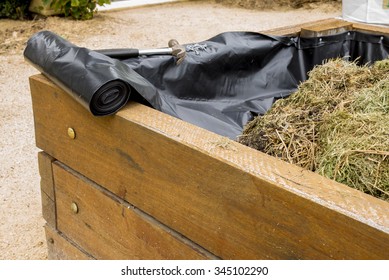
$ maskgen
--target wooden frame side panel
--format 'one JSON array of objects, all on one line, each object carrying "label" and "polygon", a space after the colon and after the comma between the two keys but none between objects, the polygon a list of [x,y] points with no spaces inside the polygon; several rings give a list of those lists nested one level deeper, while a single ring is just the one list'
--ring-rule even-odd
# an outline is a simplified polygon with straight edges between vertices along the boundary
[{"label": "wooden frame side panel", "polygon": [[71,240],[65,236],[48,225],[46,225],[45,230],[48,247],[48,259],[51,260],[91,260],[95,259],[95,258],[80,248]]},{"label": "wooden frame side panel", "polygon": [[[37,145],[59,160],[108,190],[219,257],[229,259],[265,258],[284,259],[302,258],[311,259],[376,259],[389,257],[386,247],[389,241],[389,204],[317,175],[288,164],[249,148],[139,104],[131,103],[115,116],[98,118],[92,116],[64,92],[42,76],[35,76],[31,78]],[[74,139],[69,138],[66,132],[68,127],[74,127],[78,136]]]},{"label": "wooden frame side panel", "polygon": [[55,191],[53,175],[52,168],[52,163],[56,160],[45,152],[38,152],[38,159],[39,171],[41,178],[41,191],[42,213],[43,217],[46,221],[52,228],[56,228],[56,218],[55,195]]},{"label": "wooden frame side panel", "polygon": [[112,194],[101,187],[62,164],[58,162],[53,167],[57,189],[58,230],[64,234],[95,257],[101,259],[218,259],[196,244],[184,238],[180,235]]}]

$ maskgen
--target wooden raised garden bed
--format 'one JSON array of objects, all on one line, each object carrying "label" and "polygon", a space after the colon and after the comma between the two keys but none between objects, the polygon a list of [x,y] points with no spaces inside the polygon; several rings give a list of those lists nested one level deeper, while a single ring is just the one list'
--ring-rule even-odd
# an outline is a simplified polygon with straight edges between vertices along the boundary
[{"label": "wooden raised garden bed", "polygon": [[[140,104],[130,103],[113,117],[94,117],[66,93],[43,75],[35,75],[30,78],[37,146],[43,150],[38,155],[41,181],[43,215],[47,222],[46,233],[50,259],[347,259],[389,259],[389,204],[366,194],[292,165]],[[281,35],[300,33],[305,36],[315,36],[353,29],[389,34],[389,29],[331,19],[297,26],[273,30],[266,33]]]}]

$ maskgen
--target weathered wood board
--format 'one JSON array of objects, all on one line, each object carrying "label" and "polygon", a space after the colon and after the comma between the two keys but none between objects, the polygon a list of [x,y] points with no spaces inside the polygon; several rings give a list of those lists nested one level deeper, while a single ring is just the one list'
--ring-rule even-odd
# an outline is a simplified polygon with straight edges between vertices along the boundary
[{"label": "weathered wood board", "polygon": [[[353,189],[279,160],[220,136],[137,103],[131,103],[113,117],[94,117],[64,92],[41,74],[30,78],[37,146],[55,160],[51,162],[51,168],[40,168],[52,172],[54,186],[57,230],[95,258],[183,258],[262,259],[389,259],[389,204]],[[74,216],[70,211],[70,204],[75,201],[80,205],[80,212]],[[75,130],[75,138],[68,137],[68,128]],[[163,246],[171,246],[175,252],[164,252]],[[108,230],[111,218],[116,227]],[[315,27],[314,32],[320,32],[320,28]],[[132,210],[123,206],[130,205]],[[128,227],[129,220],[133,226]]]},{"label": "weathered wood board", "polygon": [[108,191],[95,184],[88,179],[68,168],[62,164],[57,162],[53,166],[56,191],[58,222],[58,231],[65,233],[68,237],[83,248],[93,256],[99,259],[124,259],[128,258],[135,259],[203,259],[216,258],[205,250],[173,231],[138,209],[115,196]]},{"label": "weathered wood board", "polygon": [[58,260],[91,260],[95,259],[95,258],[76,245],[73,241],[68,238],[61,233],[47,225],[46,224],[45,228],[48,250],[48,259],[53,260],[53,259]]},{"label": "weathered wood board", "polygon": [[56,228],[56,206],[54,184],[54,179],[52,171],[52,163],[55,159],[43,152],[39,152],[38,155],[39,171],[41,179],[40,186],[41,184],[41,192],[42,212],[42,216],[51,227]]}]

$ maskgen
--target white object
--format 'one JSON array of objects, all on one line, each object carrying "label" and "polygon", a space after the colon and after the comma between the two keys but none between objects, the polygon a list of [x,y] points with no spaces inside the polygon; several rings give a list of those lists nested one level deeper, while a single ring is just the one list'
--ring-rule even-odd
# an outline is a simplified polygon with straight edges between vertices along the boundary
[{"label": "white object", "polygon": [[114,1],[116,0],[111,0],[111,4],[106,5],[97,7],[98,11],[105,11],[118,10],[122,9],[140,7],[150,5],[162,4],[166,3],[175,2],[179,2],[176,0],[129,0],[123,1],[125,0],[120,0]]},{"label": "white object", "polygon": [[389,0],[342,0],[342,9],[343,19],[347,20],[365,22],[365,23],[384,24],[389,24]]}]

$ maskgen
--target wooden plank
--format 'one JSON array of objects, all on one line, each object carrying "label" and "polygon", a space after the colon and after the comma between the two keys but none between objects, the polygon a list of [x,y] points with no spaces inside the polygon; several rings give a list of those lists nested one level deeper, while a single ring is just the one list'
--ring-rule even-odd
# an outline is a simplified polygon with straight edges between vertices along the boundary
[{"label": "wooden plank", "polygon": [[52,163],[55,159],[47,154],[43,152],[38,152],[38,161],[39,171],[41,178],[40,184],[41,186],[41,194],[42,212],[42,216],[51,227],[56,228],[56,216],[55,197],[55,193],[53,176],[52,169]]},{"label": "wooden plank", "polygon": [[[221,258],[230,259],[385,259],[389,258],[389,204],[362,193],[219,136],[205,130],[139,104],[131,103],[114,116],[95,118],[66,94],[43,76],[37,75],[30,78],[34,113],[37,146],[110,191]],[[66,132],[69,125],[77,131],[77,137],[73,140],[68,137]]]},{"label": "wooden plank", "polygon": [[342,25],[346,24],[349,25],[346,21],[334,18],[328,18],[330,19],[326,19],[309,22],[302,24],[293,25],[262,31],[260,32],[271,35],[284,36],[299,36],[302,29],[308,30],[315,29],[328,29],[328,27],[333,26]]},{"label": "wooden plank", "polygon": [[339,21],[335,22],[331,22],[321,25],[306,27],[301,28],[301,30],[300,37],[307,38],[312,38],[324,36],[333,35],[346,32],[347,31],[351,31],[353,28],[352,24],[347,22],[342,21]]},{"label": "wooden plank", "polygon": [[[137,209],[113,195],[94,183],[57,162],[54,166],[55,182],[57,190],[58,229],[98,259],[214,259],[216,258],[197,245],[183,237]],[[71,204],[76,205],[77,211],[71,210]]]},{"label": "wooden plank", "polygon": [[353,29],[359,31],[376,34],[388,35],[389,33],[389,28],[388,26],[378,25],[367,24],[357,23],[353,23]]},{"label": "wooden plank", "polygon": [[38,155],[38,161],[39,171],[41,178],[44,182],[44,184],[41,184],[41,191],[43,191],[50,199],[55,200],[54,184],[53,179],[52,167],[52,163],[55,159],[46,153],[44,152],[39,152]]},{"label": "wooden plank", "polygon": [[351,22],[339,19],[333,18],[325,19],[301,24],[293,25],[262,31],[260,32],[271,35],[286,36],[292,36],[311,37],[329,35],[351,30],[359,31],[376,34],[389,35],[389,27],[381,25],[366,24],[364,23]]},{"label": "wooden plank", "polygon": [[95,258],[84,251],[76,245],[69,239],[61,233],[57,231],[48,225],[46,225],[45,230],[48,248],[48,259],[53,260],[91,260]]},{"label": "wooden plank", "polygon": [[[55,228],[57,227],[56,216],[56,208],[55,201],[52,200],[45,192],[41,191],[42,214],[43,217],[46,221],[51,227]],[[41,181],[41,187],[43,183],[44,185],[44,181]]]}]

